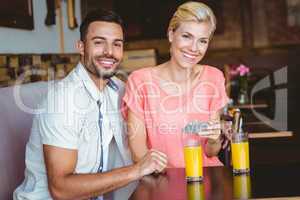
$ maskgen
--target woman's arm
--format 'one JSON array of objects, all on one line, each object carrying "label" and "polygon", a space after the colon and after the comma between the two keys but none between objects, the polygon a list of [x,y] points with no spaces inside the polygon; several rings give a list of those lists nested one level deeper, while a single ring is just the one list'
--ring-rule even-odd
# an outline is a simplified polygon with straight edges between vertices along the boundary
[{"label": "woman's arm", "polygon": [[207,156],[208,157],[217,156],[218,154],[221,149],[222,145],[222,141],[220,137],[219,138],[215,140],[216,139],[212,139],[208,138],[205,148],[205,152]]},{"label": "woman's arm", "polygon": [[[219,132],[219,137],[215,138],[208,138],[205,147],[205,152],[208,157],[210,157],[218,155],[219,151],[221,150],[222,144],[222,139],[221,132],[220,130],[216,130]],[[210,120],[212,121],[216,121],[220,123],[220,111],[216,112],[210,116]]]},{"label": "woman's arm", "polygon": [[128,129],[129,147],[131,151],[132,158],[135,163],[139,161],[148,151],[146,130],[144,122],[135,114],[134,114],[129,108],[128,113],[127,125]]}]

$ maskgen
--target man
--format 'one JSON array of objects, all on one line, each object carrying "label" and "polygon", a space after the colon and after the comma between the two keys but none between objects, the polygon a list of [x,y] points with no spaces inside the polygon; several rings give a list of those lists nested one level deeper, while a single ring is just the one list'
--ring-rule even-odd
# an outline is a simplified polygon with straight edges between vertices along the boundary
[{"label": "man", "polygon": [[97,10],[88,14],[80,27],[81,40],[76,43],[81,57],[80,62],[74,70],[64,79],[55,84],[40,107],[44,111],[35,116],[30,138],[26,148],[26,161],[25,180],[14,192],[14,200],[27,199],[87,199],[96,197],[123,186],[146,175],[156,172],[161,172],[166,166],[166,156],[152,149],[138,164],[131,165],[130,155],[126,145],[126,135],[119,107],[124,84],[113,75],[123,56],[123,37],[122,22],[119,16],[110,11]]}]

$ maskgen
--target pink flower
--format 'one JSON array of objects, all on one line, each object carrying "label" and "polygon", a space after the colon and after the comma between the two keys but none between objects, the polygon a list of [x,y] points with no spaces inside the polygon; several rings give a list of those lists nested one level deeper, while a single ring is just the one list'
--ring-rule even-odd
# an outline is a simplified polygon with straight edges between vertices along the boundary
[{"label": "pink flower", "polygon": [[231,66],[230,69],[229,73],[231,78],[233,78],[237,76],[242,76],[240,77],[248,75],[249,71],[250,73],[250,68],[244,65],[245,64],[241,64],[237,66]]},{"label": "pink flower", "polygon": [[242,64],[238,66],[236,70],[239,74],[241,76],[243,76],[247,75],[250,71],[249,67],[246,66]]}]

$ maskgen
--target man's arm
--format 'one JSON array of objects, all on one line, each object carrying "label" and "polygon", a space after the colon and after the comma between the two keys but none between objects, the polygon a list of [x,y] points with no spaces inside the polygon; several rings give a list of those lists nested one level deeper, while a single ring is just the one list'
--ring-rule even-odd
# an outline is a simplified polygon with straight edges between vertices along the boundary
[{"label": "man's arm", "polygon": [[78,199],[85,199],[101,195],[107,192],[109,192],[117,188],[124,186],[130,182],[141,178],[146,175],[153,173],[155,171],[161,171],[167,166],[166,156],[158,151],[152,150],[147,153],[137,164],[121,168],[115,169],[109,172],[92,174],[74,174],[77,161],[77,150],[66,149],[49,145],[43,145],[45,163],[47,172],[49,190],[52,197],[57,200]]}]

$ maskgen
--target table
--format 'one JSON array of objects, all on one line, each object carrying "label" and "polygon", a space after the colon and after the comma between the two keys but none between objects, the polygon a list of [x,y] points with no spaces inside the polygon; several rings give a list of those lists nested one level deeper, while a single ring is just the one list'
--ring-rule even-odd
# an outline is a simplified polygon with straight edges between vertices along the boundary
[{"label": "table", "polygon": [[268,198],[281,199],[300,199],[300,186],[299,182],[300,178],[300,163],[292,163],[294,164],[271,165],[263,165],[251,167],[251,172],[249,176],[233,176],[231,171],[232,169],[228,167],[210,167],[204,168],[204,178],[203,183],[191,183],[187,184],[185,178],[185,173],[183,168],[172,168],[168,169],[165,175],[155,176],[148,176],[138,182],[134,191],[131,195],[130,200],[198,200],[202,199],[209,200],[218,200],[245,199],[249,198],[260,199]]}]

